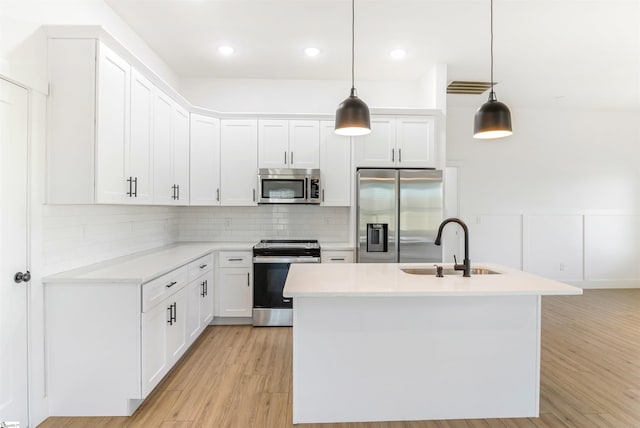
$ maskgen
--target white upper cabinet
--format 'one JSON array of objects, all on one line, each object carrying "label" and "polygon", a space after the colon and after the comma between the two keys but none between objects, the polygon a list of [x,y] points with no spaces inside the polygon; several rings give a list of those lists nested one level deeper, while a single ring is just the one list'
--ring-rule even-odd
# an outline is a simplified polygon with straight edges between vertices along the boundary
[{"label": "white upper cabinet", "polygon": [[289,123],[289,167],[294,168],[316,169],[319,168],[319,151],[320,143],[319,122],[314,120],[291,120]]},{"label": "white upper cabinet", "polygon": [[289,164],[289,127],[288,120],[258,120],[258,160],[259,168],[287,168]]},{"label": "white upper cabinet", "polygon": [[164,205],[189,205],[189,113],[164,93],[157,89],[154,101],[154,161],[153,165],[154,177],[154,203]]},{"label": "white upper cabinet", "polygon": [[437,167],[435,128],[435,119],[430,116],[375,116],[371,118],[372,132],[364,137],[355,137],[356,153],[356,167],[395,167],[402,168],[425,167]]},{"label": "white upper cabinet", "polygon": [[129,145],[130,95],[130,80],[131,66],[104,45],[100,43],[98,60],[97,93],[97,115],[96,124],[97,128],[96,161],[96,202],[103,203],[123,203],[127,195],[125,161],[125,156]]},{"label": "white upper cabinet", "polygon": [[129,201],[133,203],[148,204],[152,203],[153,179],[153,121],[154,85],[132,67],[131,82],[131,96],[130,143],[128,149],[128,156],[125,156],[126,163],[126,171]]},{"label": "white upper cabinet", "polygon": [[319,144],[320,140],[319,129],[319,122],[315,120],[258,120],[258,146],[259,150],[258,159],[259,168],[319,168]]},{"label": "white upper cabinet", "polygon": [[250,206],[257,205],[257,177],[258,127],[257,120],[247,119],[223,119],[220,124],[221,128],[220,133],[221,154],[220,182],[221,186],[220,193],[220,199],[221,205],[240,206]]},{"label": "white upper cabinet", "polygon": [[220,205],[220,120],[197,114],[191,114],[190,141],[191,153],[190,172],[191,177],[190,184],[190,205]]},{"label": "white upper cabinet", "polygon": [[321,159],[320,163],[321,181],[321,205],[326,206],[350,206],[351,198],[351,184],[354,178],[351,168],[351,138],[339,135],[334,132],[335,125],[334,121],[320,121],[320,135]]},{"label": "white upper cabinet", "polygon": [[189,115],[184,108],[158,88],[114,51],[96,39],[69,39],[48,39],[49,76],[51,92],[49,99],[49,133],[47,153],[47,202],[53,204],[155,204],[187,205],[189,201]]}]

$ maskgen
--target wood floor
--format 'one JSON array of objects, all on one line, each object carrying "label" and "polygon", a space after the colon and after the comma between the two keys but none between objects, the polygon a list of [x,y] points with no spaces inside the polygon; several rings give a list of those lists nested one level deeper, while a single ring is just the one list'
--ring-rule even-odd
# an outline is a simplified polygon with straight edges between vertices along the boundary
[{"label": "wood floor", "polygon": [[[587,290],[583,296],[544,297],[542,314],[541,389],[540,418],[476,420],[394,422],[382,423],[297,425],[306,428],[341,428],[522,427],[572,427],[581,428],[600,427],[623,428],[640,427],[640,290]],[[194,346],[131,418],[49,418],[39,427],[46,428],[74,427],[108,428],[133,427],[188,427],[279,428],[292,426],[291,382],[292,344],[291,330],[287,328],[254,328],[247,326],[219,326],[208,328]]]}]

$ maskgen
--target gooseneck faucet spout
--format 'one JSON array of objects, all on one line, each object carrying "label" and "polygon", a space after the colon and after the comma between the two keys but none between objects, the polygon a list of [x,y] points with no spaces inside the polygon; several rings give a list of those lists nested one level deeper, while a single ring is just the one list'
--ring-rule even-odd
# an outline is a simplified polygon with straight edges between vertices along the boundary
[{"label": "gooseneck faucet spout", "polygon": [[459,224],[462,228],[464,233],[464,257],[463,264],[458,264],[457,261],[454,265],[454,270],[462,270],[464,277],[471,277],[471,266],[469,258],[469,234],[467,225],[461,220],[457,218],[447,218],[440,224],[436,238],[434,242],[435,245],[441,245],[441,237],[444,227],[449,223],[455,223]]}]

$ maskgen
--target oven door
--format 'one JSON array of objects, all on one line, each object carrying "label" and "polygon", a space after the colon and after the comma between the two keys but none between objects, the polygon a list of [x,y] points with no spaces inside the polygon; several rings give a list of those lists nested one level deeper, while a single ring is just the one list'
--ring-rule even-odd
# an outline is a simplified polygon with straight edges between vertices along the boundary
[{"label": "oven door", "polygon": [[253,307],[269,309],[274,308],[292,308],[292,299],[283,297],[283,291],[289,269],[291,263],[320,263],[320,257],[288,257],[266,256],[256,256],[253,258],[254,280],[253,294],[254,292]]}]

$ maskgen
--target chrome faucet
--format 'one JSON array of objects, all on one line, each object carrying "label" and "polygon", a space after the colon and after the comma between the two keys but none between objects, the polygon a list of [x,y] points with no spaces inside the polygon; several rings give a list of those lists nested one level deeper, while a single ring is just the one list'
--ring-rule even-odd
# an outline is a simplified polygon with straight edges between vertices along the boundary
[{"label": "chrome faucet", "polygon": [[444,228],[447,224],[452,222],[457,223],[461,226],[464,232],[464,257],[463,264],[458,264],[454,254],[454,270],[463,270],[463,277],[471,277],[471,266],[469,258],[469,242],[468,235],[469,237],[468,229],[467,225],[461,220],[457,218],[447,218],[440,224],[436,238],[434,242],[435,245],[441,245],[441,238],[442,232]]}]

